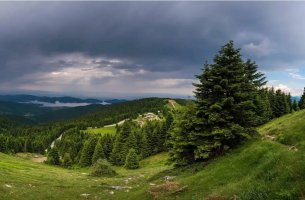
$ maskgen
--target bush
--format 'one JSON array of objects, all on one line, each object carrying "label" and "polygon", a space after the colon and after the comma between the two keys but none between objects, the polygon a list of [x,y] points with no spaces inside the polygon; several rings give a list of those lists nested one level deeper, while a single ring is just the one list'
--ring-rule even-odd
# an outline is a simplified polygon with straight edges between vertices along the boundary
[{"label": "bush", "polygon": [[132,147],[129,151],[127,156],[126,157],[125,163],[124,167],[128,169],[135,169],[139,168],[139,160],[138,155],[137,155],[135,150]]},{"label": "bush", "polygon": [[72,165],[72,160],[70,156],[70,154],[66,153],[65,152],[63,159],[62,165],[65,167],[71,167]]},{"label": "bush", "polygon": [[107,160],[103,159],[99,159],[93,166],[92,170],[90,174],[92,176],[97,176],[95,177],[104,176],[113,176],[117,174],[112,168],[110,164]]},{"label": "bush", "polygon": [[59,153],[56,147],[55,147],[51,149],[50,149],[47,155],[47,159],[46,162],[47,164],[56,165],[60,165],[60,160]]}]

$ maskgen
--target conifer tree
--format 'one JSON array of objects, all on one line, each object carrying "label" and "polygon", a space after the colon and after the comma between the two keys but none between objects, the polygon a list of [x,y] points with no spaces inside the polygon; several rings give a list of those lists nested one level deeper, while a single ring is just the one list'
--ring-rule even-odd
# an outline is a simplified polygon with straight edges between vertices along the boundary
[{"label": "conifer tree", "polygon": [[133,132],[130,132],[128,137],[126,141],[125,147],[128,151],[129,150],[132,148],[135,150],[139,148],[137,148],[137,143],[135,135]]},{"label": "conifer tree", "polygon": [[0,135],[0,152],[6,152],[6,137],[4,135]]},{"label": "conifer tree", "polygon": [[114,142],[112,151],[110,156],[110,160],[113,164],[118,165],[124,165],[125,159],[128,152],[128,149],[126,148],[126,144],[129,136],[131,132],[131,121],[126,121],[120,128],[117,133],[116,136],[115,142]]},{"label": "conifer tree", "polygon": [[124,167],[128,169],[135,169],[139,168],[139,159],[137,154],[136,153],[135,149],[131,148],[128,153],[126,157],[125,163]]},{"label": "conifer tree", "polygon": [[298,103],[297,102],[295,98],[293,101],[293,105],[292,106],[294,111],[298,111],[299,109]]},{"label": "conifer tree", "polygon": [[86,166],[90,166],[92,163],[92,158],[94,151],[96,143],[95,144],[95,139],[89,139],[91,140],[87,140],[84,144],[84,146],[81,152],[81,155],[80,159],[79,164],[84,167]]},{"label": "conifer tree", "polygon": [[141,139],[140,146],[141,152],[140,150],[141,154],[141,158],[145,158],[149,156],[150,154],[150,147],[149,149],[147,138],[146,133],[143,133]]},{"label": "conifer tree", "polygon": [[304,86],[304,90],[302,95],[298,104],[300,109],[304,109],[305,107],[305,88]]},{"label": "conifer tree", "polygon": [[115,137],[116,136],[112,136],[111,134],[107,134],[103,135],[101,143],[103,147],[105,155],[106,158],[109,159],[111,153],[113,148],[113,145]]},{"label": "conifer tree", "polygon": [[95,147],[95,149],[92,157],[92,161],[93,165],[98,159],[104,159],[105,157],[104,150],[101,144],[101,140],[100,138]]},{"label": "conifer tree", "polygon": [[266,78],[264,74],[258,71],[258,67],[257,64],[249,59],[245,62],[245,68],[247,76],[247,78],[256,88],[260,88],[266,84],[267,82]]},{"label": "conifer tree", "polygon": [[291,113],[293,109],[292,102],[291,94],[289,93],[287,96],[288,109],[288,113]]},{"label": "conifer tree", "polygon": [[169,153],[170,157],[169,161],[175,162],[175,165],[180,166],[187,165],[188,163],[195,162],[194,152],[196,148],[195,143],[191,141],[192,139],[190,136],[195,133],[194,124],[198,124],[196,116],[196,107],[192,104],[188,104],[186,108],[182,108],[181,112],[175,116],[172,127],[171,132],[169,143],[170,149]]},{"label": "conifer tree", "polygon": [[[184,164],[191,162],[205,160],[223,153],[225,150],[234,146],[253,132],[253,127],[257,121],[257,117],[255,111],[254,98],[258,92],[257,88],[259,85],[251,81],[249,77],[248,69],[242,59],[240,53],[240,49],[235,49],[232,41],[222,47],[219,53],[215,56],[213,64],[206,64],[203,70],[202,74],[198,75],[199,83],[194,84],[196,88],[195,93],[196,101],[196,118],[187,120],[191,122],[186,124],[179,128],[182,133],[174,133],[174,138],[172,155],[172,159]],[[179,145],[175,144],[175,140],[178,140]],[[250,73],[255,75],[255,72]]]}]

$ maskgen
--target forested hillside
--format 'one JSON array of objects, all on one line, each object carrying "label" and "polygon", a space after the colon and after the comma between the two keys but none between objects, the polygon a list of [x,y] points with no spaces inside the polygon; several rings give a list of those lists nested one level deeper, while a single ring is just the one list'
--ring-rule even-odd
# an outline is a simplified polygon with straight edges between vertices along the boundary
[{"label": "forested hillside", "polygon": [[[78,153],[85,140],[84,139],[90,136],[81,132],[89,127],[102,127],[105,125],[116,123],[122,120],[135,118],[140,114],[147,112],[154,112],[156,113],[161,112],[166,115],[166,105],[169,100],[158,98],[148,98],[106,106],[100,106],[91,113],[80,117],[77,115],[72,116],[74,120],[32,126],[20,124],[18,125],[11,125],[13,121],[3,121],[3,127],[0,134],[1,152],[35,152],[44,153],[45,151],[55,139],[65,132],[63,140],[71,134],[74,137],[79,138],[80,136],[81,147],[77,149]],[[76,113],[79,113],[78,109]],[[57,113],[61,115],[61,112]],[[93,106],[92,108],[97,108]],[[72,112],[71,114],[76,114]]]}]

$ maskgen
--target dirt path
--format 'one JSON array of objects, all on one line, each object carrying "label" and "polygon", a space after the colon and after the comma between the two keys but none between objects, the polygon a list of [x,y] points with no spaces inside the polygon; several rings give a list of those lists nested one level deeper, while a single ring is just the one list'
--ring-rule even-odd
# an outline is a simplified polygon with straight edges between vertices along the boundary
[{"label": "dirt path", "polygon": [[[55,143],[57,140],[61,140],[63,134],[62,134],[52,142],[50,146],[51,150],[55,145]],[[45,152],[47,152],[47,149],[45,149]]]},{"label": "dirt path", "polygon": [[36,157],[34,156],[35,157],[31,158],[32,161],[37,163],[41,163],[47,160],[47,157],[43,156]]},{"label": "dirt path", "polygon": [[175,106],[176,102],[174,100],[170,99],[171,100],[168,100],[170,104],[171,104],[174,109],[177,108]]},{"label": "dirt path", "polygon": [[119,122],[114,124],[106,125],[103,127],[112,127],[118,125],[116,124],[121,125],[122,124],[127,120],[129,119],[124,119],[126,120],[123,120]]},{"label": "dirt path", "polygon": [[269,134],[265,135],[264,134],[264,139],[269,140],[276,143],[280,144],[285,147],[290,151],[298,151],[298,148],[296,146],[292,145],[286,145],[277,141],[276,140],[276,136],[268,135]]}]

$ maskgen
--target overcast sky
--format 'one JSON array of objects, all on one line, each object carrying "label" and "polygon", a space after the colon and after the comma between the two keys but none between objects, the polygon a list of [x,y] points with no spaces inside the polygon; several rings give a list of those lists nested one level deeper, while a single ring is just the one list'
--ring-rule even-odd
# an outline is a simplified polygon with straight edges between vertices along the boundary
[{"label": "overcast sky", "polygon": [[244,58],[250,58],[256,61],[261,69],[267,76],[270,85],[290,92],[294,95],[300,95],[305,85],[305,2],[190,2],[58,2],[0,2],[0,93],[35,93],[58,94],[93,97],[166,96],[185,96],[192,95],[194,75],[199,73],[205,61],[210,62],[221,46],[230,40],[234,40],[237,47],[241,47]]}]

